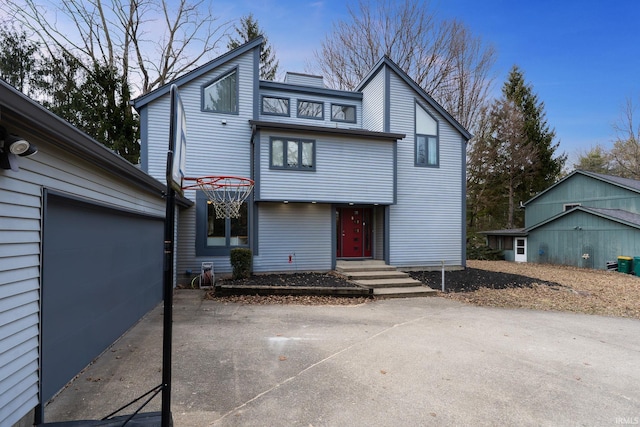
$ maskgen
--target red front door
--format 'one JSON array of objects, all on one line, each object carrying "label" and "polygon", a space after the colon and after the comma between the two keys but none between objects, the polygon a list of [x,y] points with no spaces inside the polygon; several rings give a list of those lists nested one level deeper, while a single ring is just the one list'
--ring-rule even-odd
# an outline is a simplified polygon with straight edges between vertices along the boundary
[{"label": "red front door", "polygon": [[356,258],[371,257],[371,236],[372,228],[371,226],[372,212],[371,208],[338,208],[337,213],[337,258]]}]

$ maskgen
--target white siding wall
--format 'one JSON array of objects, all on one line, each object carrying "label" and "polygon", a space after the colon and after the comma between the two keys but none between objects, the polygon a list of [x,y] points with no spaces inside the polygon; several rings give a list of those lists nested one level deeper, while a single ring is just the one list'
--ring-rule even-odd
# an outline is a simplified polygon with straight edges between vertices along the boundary
[{"label": "white siding wall", "polygon": [[374,131],[384,131],[384,107],[385,103],[384,92],[384,76],[385,74],[384,69],[377,73],[377,74],[362,91],[363,95],[362,106],[363,124],[363,128]]},{"label": "white siding wall", "polygon": [[[330,205],[303,203],[299,204],[291,203],[259,203],[259,255],[254,258],[254,271],[258,272],[277,271],[295,271],[299,269],[303,271],[327,271],[331,269],[332,263],[332,253],[331,249],[333,212]],[[292,262],[289,264],[289,255],[292,255]]]},{"label": "white siding wall", "polygon": [[[358,129],[363,128],[362,121],[363,121],[362,104],[360,100],[339,98],[326,96],[312,95],[305,93],[298,93],[290,91],[261,90],[259,100],[262,103],[262,96],[270,96],[290,99],[290,113],[289,117],[278,115],[262,114],[262,106],[260,105],[260,113],[259,120],[286,123],[292,123],[313,126],[324,126],[333,128],[350,129]],[[324,102],[324,120],[297,117],[297,104],[298,100]],[[356,123],[343,122],[331,120],[331,104],[354,105],[356,108]]]},{"label": "white siding wall", "polygon": [[462,253],[462,223],[463,219],[462,202],[462,171],[465,166],[462,162],[462,155],[464,148],[461,135],[434,110],[428,110],[439,121],[439,168],[414,167],[414,103],[417,96],[399,77],[391,73],[391,132],[407,133],[407,138],[398,142],[398,184],[397,205],[390,207],[390,263],[399,266],[438,266],[443,259],[448,265],[463,266]]},{"label": "white siding wall", "polygon": [[259,193],[255,196],[260,200],[317,201],[340,203],[373,203],[388,204],[393,202],[393,157],[394,141],[371,141],[348,139],[323,135],[303,136],[316,141],[316,171],[306,171],[269,169],[270,136],[285,137],[298,137],[300,136],[284,132],[273,134],[262,131],[260,135],[260,182]]},{"label": "white siding wall", "polygon": [[160,197],[132,188],[130,184],[108,175],[33,136],[23,135],[38,145],[40,150],[36,156],[29,158],[20,158],[20,172],[0,171],[0,403],[0,425],[13,425],[38,403],[38,359],[40,256],[41,235],[42,189],[46,188],[97,202],[152,215],[164,216],[164,202]]}]

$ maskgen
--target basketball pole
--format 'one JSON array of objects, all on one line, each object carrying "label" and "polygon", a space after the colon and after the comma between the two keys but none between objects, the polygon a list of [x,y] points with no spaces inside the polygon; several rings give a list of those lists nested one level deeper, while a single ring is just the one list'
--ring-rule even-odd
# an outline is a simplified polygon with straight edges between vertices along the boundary
[{"label": "basketball pole", "polygon": [[164,260],[163,295],[164,301],[163,324],[162,371],[161,427],[172,427],[171,404],[171,382],[172,360],[172,333],[174,256],[175,216],[175,192],[173,176],[174,162],[174,154],[177,148],[176,142],[179,130],[179,126],[177,118],[178,113],[177,88],[172,84],[170,92],[171,103],[170,109],[169,147],[167,155],[166,181],[167,185],[164,236]]},{"label": "basketball pole", "polygon": [[[164,235],[164,280],[163,278],[164,289],[163,343],[162,358],[162,390],[161,427],[169,427],[172,425],[171,420],[171,401],[172,337],[173,275],[173,263],[174,259],[173,252],[174,245],[175,213],[175,191],[171,185],[167,185],[165,226]],[[168,163],[172,162],[173,152],[169,150],[168,157]]]}]

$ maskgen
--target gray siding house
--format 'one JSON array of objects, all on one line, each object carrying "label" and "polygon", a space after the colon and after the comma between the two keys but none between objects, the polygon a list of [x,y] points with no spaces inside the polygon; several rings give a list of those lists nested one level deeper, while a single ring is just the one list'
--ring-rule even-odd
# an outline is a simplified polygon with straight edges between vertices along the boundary
[{"label": "gray siding house", "polygon": [[[525,203],[525,228],[514,230],[498,230],[486,232],[489,245],[498,249],[503,249],[511,238],[514,242],[505,253],[505,258],[509,260],[518,260],[515,251],[519,247],[526,257],[522,261],[541,263],[561,264],[587,268],[606,269],[607,262],[616,261],[618,256],[640,257],[640,181],[584,171],[576,170],[558,182]],[[515,243],[518,239],[524,243],[524,247]]]},{"label": "gray siding house", "polygon": [[[201,191],[187,190],[184,196],[196,203],[194,208],[179,211],[178,229],[177,272],[198,271],[200,263],[212,261],[217,272],[230,272],[229,254],[232,247],[247,247],[253,250],[254,272],[329,271],[342,259],[377,259],[406,269],[438,267],[444,261],[451,269],[465,266],[465,154],[469,133],[387,57],[381,59],[354,91],[326,89],[322,77],[288,72],[283,82],[259,81],[259,52],[264,39],[258,38],[171,82],[177,86],[185,109],[187,134],[186,176],[228,175],[250,177],[256,186],[239,219],[217,220]],[[134,101],[141,118],[142,169],[158,179],[164,180],[170,103],[169,84]]]},{"label": "gray siding house", "polygon": [[[0,129],[2,141],[0,179],[0,426],[33,425],[34,419],[41,422],[45,404],[76,375],[162,299],[164,201],[162,197],[165,185],[140,170],[0,80]],[[6,150],[10,135],[14,135],[38,147],[39,151],[31,157],[10,156],[15,170],[8,168]]]}]

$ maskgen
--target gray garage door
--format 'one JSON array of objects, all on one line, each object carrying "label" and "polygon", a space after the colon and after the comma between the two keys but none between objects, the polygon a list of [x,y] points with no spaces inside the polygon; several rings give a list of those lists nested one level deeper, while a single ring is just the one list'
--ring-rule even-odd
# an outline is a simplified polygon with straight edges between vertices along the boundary
[{"label": "gray garage door", "polygon": [[42,403],[46,402],[71,379],[145,314],[162,300],[163,256],[163,219],[124,212],[50,193],[45,194],[45,206],[43,230],[42,319]]}]

